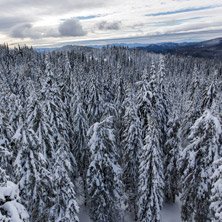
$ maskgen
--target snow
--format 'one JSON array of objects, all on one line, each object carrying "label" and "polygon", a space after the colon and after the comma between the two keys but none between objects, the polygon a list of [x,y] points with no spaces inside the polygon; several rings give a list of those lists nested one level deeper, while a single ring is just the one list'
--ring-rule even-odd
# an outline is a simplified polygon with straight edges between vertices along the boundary
[{"label": "snow", "polygon": [[[163,208],[161,212],[162,220],[162,222],[181,222],[180,213],[181,208],[181,204],[179,198],[177,198],[174,204],[164,203]],[[87,209],[85,206],[81,206],[80,208],[79,217],[80,222],[92,222],[90,218],[89,219],[89,214]],[[127,222],[135,222],[133,218],[134,217],[132,214],[126,213],[124,217],[124,221]]]},{"label": "snow", "polygon": [[0,200],[1,200],[5,201],[5,197],[7,196],[11,198],[9,199],[14,199],[18,197],[18,191],[19,193],[18,187],[17,185],[10,181],[7,181],[7,186],[5,187],[0,187]]},{"label": "snow", "polygon": [[10,181],[7,181],[7,186],[4,187],[0,187],[0,200],[5,201],[6,201],[6,197],[8,197],[12,200],[10,201],[8,201],[2,205],[1,204],[1,208],[7,211],[8,215],[10,215],[11,219],[10,221],[13,222],[22,222],[28,220],[29,216],[24,206],[17,202],[17,199],[19,199],[19,190],[17,185]]},{"label": "snow", "polygon": [[79,215],[79,221],[82,222],[92,222],[91,219],[90,220],[88,213],[89,215],[88,211],[85,206],[81,206],[80,208]]},{"label": "snow", "polygon": [[22,125],[20,125],[16,131],[16,132],[13,137],[12,140],[19,140],[19,139],[21,135],[21,133]]},{"label": "snow", "polygon": [[[92,221],[89,216],[89,213],[87,209],[83,204],[80,208],[79,217],[79,221],[82,222],[92,222]],[[124,216],[124,221],[127,222],[134,222],[133,218],[132,220],[133,217],[134,216],[128,213]]]},{"label": "snow", "polygon": [[24,206],[17,202],[15,201],[17,200],[12,200],[14,201],[9,201],[7,202],[3,205],[2,206],[3,209],[8,212],[8,213],[11,217],[11,221],[14,222],[23,222],[23,221],[28,219],[29,217],[29,216],[26,211],[24,207]]},{"label": "snow", "polygon": [[124,217],[124,221],[127,222],[134,222],[133,216],[134,217],[132,214],[128,213],[126,213]]},{"label": "snow", "polygon": [[177,198],[174,204],[166,203],[164,203],[163,208],[161,212],[162,218],[162,222],[181,222],[180,214],[181,208],[181,204],[179,199]]}]

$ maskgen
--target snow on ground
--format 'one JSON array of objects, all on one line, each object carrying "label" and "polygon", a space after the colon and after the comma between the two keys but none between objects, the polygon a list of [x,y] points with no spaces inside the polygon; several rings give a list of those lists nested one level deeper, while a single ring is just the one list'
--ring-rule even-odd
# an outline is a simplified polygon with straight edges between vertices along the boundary
[{"label": "snow on ground", "polygon": [[181,204],[179,199],[176,199],[176,200],[175,204],[170,204],[164,203],[164,205],[161,213],[162,215],[162,222],[181,222],[180,214],[181,208]]},{"label": "snow on ground", "polygon": [[86,206],[82,206],[80,207],[79,218],[80,222],[92,222],[89,217],[88,214],[88,212],[86,208],[84,207]]},{"label": "snow on ground", "polygon": [[133,215],[132,215],[128,213],[128,215],[127,213],[124,217],[124,221],[127,222],[134,222],[134,221],[133,217],[134,219]]},{"label": "snow on ground", "polygon": [[[179,200],[179,198],[177,198],[175,203],[174,204],[170,204],[164,203],[164,204],[163,208],[161,212],[162,218],[162,222],[181,222],[180,213],[181,208],[181,204]],[[89,217],[88,214],[88,210],[83,206],[81,206],[80,209],[79,216],[80,222],[92,222]],[[132,215],[128,214],[126,214],[124,218],[124,221],[127,222],[134,222],[133,217]]]},{"label": "snow on ground", "polygon": [[[92,222],[89,217],[88,212],[88,210],[84,207],[86,206],[82,206],[80,207],[79,218],[80,222]],[[124,217],[124,221],[127,222],[134,222],[133,218],[132,220],[132,215],[128,214],[127,213]]]}]

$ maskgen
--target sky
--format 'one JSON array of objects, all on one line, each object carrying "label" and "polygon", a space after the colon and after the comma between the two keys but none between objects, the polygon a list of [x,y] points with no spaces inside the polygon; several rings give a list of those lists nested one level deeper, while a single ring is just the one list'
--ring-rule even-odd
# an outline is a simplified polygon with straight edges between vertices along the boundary
[{"label": "sky", "polygon": [[184,42],[199,41],[222,37],[222,0],[121,0],[35,0],[0,0],[0,44],[8,43],[10,47],[17,46],[18,44],[39,47],[57,47],[65,45],[99,45],[117,43],[140,43],[145,44],[161,42]]}]

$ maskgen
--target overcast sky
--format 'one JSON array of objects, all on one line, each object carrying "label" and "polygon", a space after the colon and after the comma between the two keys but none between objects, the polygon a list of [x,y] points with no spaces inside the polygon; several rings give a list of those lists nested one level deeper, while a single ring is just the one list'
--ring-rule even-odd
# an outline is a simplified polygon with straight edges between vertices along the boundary
[{"label": "overcast sky", "polygon": [[121,0],[31,0],[0,0],[0,43],[8,42],[10,46],[18,44],[23,44],[44,47],[59,46],[69,44],[77,44],[81,45],[94,44],[119,43],[145,43],[175,41],[179,42],[184,41],[197,41],[219,37],[222,37],[222,0]]}]

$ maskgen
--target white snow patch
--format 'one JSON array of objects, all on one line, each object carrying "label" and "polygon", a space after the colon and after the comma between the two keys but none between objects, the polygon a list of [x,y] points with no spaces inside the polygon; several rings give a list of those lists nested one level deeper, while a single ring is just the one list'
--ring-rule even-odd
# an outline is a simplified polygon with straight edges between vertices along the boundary
[{"label": "white snow patch", "polygon": [[126,213],[124,217],[124,221],[127,222],[135,222],[133,218],[134,218],[134,215],[127,212]]},{"label": "white snow patch", "polygon": [[[181,222],[181,203],[179,199],[180,198],[176,198],[176,202],[173,204],[164,203],[163,208],[161,212],[162,220],[162,222]],[[80,208],[79,217],[80,222],[92,222],[92,221],[89,216],[89,213],[86,207],[82,205]],[[127,222],[135,222],[133,218],[134,218],[133,214],[131,214],[127,212],[124,216],[124,221]]]},{"label": "white snow patch", "polygon": [[5,187],[0,187],[0,200],[1,200],[5,201],[5,197],[7,196],[11,198],[9,199],[15,199],[19,196],[19,192],[18,187],[17,185],[10,181],[7,181],[7,186]]},{"label": "white snow patch", "polygon": [[19,200],[19,190],[17,185],[10,181],[7,181],[7,186],[3,187],[0,187],[0,201],[6,201],[6,197],[8,197],[12,200],[10,201],[8,201],[1,206],[1,208],[8,212],[11,218],[10,222],[20,222],[27,221],[29,217],[29,216],[25,208],[22,204],[18,203],[17,200]]},{"label": "white snow patch", "polygon": [[80,206],[79,217],[79,221],[82,222],[92,222],[92,220],[90,219],[88,211],[85,206]]},{"label": "white snow patch", "polygon": [[28,220],[29,216],[26,210],[23,205],[19,204],[21,203],[16,202],[16,200],[12,200],[14,201],[9,201],[5,203],[2,207],[2,208],[8,212],[11,217],[11,221],[14,222],[23,222],[24,220]]},{"label": "white snow patch", "polygon": [[181,222],[181,203],[179,199],[180,198],[177,198],[175,203],[174,204],[164,203],[163,208],[161,212],[162,220],[162,222]]}]

